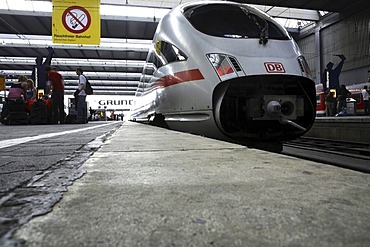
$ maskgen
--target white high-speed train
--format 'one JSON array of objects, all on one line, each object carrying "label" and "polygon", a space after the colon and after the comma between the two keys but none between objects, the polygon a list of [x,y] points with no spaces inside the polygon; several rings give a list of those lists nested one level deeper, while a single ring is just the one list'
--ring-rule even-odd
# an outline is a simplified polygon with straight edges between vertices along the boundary
[{"label": "white high-speed train", "polygon": [[172,129],[245,144],[269,143],[280,147],[279,142],[299,137],[309,130],[314,121],[316,104],[315,85],[310,76],[310,70],[296,43],[285,29],[265,13],[244,4],[221,1],[187,3],[176,7],[163,17],[158,25],[136,94],[136,104],[130,117],[134,121],[151,121]]}]

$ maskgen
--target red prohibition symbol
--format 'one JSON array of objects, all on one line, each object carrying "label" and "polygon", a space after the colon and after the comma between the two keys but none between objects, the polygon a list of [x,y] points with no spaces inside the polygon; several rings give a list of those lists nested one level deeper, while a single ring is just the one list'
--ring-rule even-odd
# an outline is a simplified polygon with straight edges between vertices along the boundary
[{"label": "red prohibition symbol", "polygon": [[82,33],[86,31],[89,27],[91,23],[91,17],[88,11],[84,8],[80,6],[71,6],[64,11],[62,17],[62,21],[63,25],[66,29],[72,33]]}]

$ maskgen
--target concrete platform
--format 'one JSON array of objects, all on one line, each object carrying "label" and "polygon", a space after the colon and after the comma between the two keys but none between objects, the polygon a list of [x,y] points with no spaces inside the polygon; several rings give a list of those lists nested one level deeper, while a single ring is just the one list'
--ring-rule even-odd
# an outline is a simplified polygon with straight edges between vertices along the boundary
[{"label": "concrete platform", "polygon": [[33,219],[16,232],[16,238],[26,240],[26,246],[336,246],[370,246],[370,175],[258,150],[192,135],[140,124],[127,122],[82,167],[87,173],[73,184],[50,213]]},{"label": "concrete platform", "polygon": [[313,126],[305,136],[310,137],[326,139],[330,140],[339,141],[352,142],[363,143],[365,147],[370,147],[370,116],[342,116],[340,117],[317,117]]}]

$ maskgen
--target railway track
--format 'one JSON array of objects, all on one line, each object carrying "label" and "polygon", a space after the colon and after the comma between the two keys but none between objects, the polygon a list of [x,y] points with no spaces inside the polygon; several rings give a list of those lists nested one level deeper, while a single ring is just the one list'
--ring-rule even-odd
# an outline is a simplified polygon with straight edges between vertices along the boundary
[{"label": "railway track", "polygon": [[358,171],[370,173],[370,148],[369,144],[326,140],[312,138],[302,137],[295,140],[287,142],[284,142],[282,154],[314,161]]}]

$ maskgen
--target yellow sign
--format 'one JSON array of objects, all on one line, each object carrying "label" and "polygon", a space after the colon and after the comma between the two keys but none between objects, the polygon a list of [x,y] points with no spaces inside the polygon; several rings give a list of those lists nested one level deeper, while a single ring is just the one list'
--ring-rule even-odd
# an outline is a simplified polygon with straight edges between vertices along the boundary
[{"label": "yellow sign", "polygon": [[53,0],[52,23],[52,37],[53,43],[72,44],[83,44],[100,45],[100,0]]},{"label": "yellow sign", "polygon": [[5,91],[6,87],[5,84],[5,76],[0,76],[0,91]]}]

